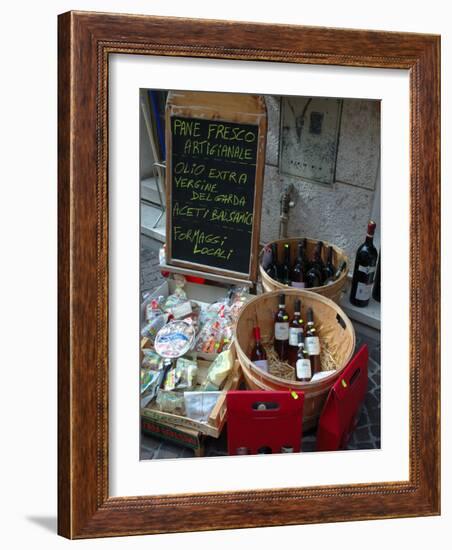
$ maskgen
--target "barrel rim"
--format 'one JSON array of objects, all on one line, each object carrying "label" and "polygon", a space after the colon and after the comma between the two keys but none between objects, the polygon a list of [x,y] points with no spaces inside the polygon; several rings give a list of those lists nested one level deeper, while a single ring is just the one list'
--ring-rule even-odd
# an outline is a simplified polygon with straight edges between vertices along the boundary
[{"label": "barrel rim", "polygon": [[[299,241],[305,238],[309,241],[314,243],[319,241],[319,239],[313,239],[309,237],[287,237],[289,238],[276,239],[264,244],[259,254],[258,258],[259,272],[263,280],[266,279],[278,288],[284,289],[287,288],[293,288],[280,282],[274,279],[267,274],[262,266],[262,258],[264,247],[275,243]],[[324,245],[331,246],[337,251],[339,251],[346,263],[346,269],[341,274],[339,278],[327,287],[323,286],[313,287],[307,291],[320,294],[328,288],[332,290],[344,284],[345,280],[350,270],[350,265],[348,256],[342,248],[328,241],[322,240]]]}]

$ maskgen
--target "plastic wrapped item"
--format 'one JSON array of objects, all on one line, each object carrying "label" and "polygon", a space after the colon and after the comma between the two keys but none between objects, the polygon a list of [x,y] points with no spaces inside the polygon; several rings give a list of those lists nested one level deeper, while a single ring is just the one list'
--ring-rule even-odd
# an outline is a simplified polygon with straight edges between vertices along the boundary
[{"label": "plastic wrapped item", "polygon": [[249,297],[249,290],[245,287],[235,287],[230,291],[228,309],[227,313],[231,320],[233,325],[237,319],[241,309],[248,299]]},{"label": "plastic wrapped item", "polygon": [[163,357],[172,358],[180,357],[189,351],[194,344],[195,336],[195,331],[193,325],[186,321],[172,321],[160,329],[155,339],[155,349],[159,355]]},{"label": "plastic wrapped item", "polygon": [[156,400],[156,404],[159,409],[164,412],[173,413],[183,414],[184,412],[185,401],[184,400],[184,393],[171,391],[159,390]]},{"label": "plastic wrapped item", "polygon": [[232,329],[230,334],[226,335],[225,331],[228,321],[225,316],[225,305],[218,302],[208,307],[204,314],[203,318],[204,322],[197,339],[195,349],[204,353],[217,353],[224,348],[224,340],[232,338]]},{"label": "plastic wrapped item", "polygon": [[184,392],[185,415],[190,418],[197,421],[207,423],[210,415],[222,392],[216,391],[207,392],[201,391],[196,391],[194,392]]},{"label": "plastic wrapped item", "polygon": [[210,366],[208,370],[206,380],[202,386],[202,390],[207,391],[217,391],[222,385],[232,370],[234,362],[232,354],[230,350],[227,350],[220,353]]},{"label": "plastic wrapped item", "polygon": [[142,328],[141,333],[141,337],[148,337],[153,344],[158,331],[168,322],[168,314],[161,314],[156,316],[153,320],[149,322]]},{"label": "plastic wrapped item", "polygon": [[162,307],[165,300],[163,296],[159,296],[157,299],[153,299],[147,304],[146,309],[146,319],[148,323],[152,322],[156,318],[164,313]]},{"label": "plastic wrapped item", "polygon": [[173,293],[169,295],[163,305],[163,311],[172,316],[172,318],[177,320],[185,318],[192,315],[195,309],[198,310],[196,314],[199,314],[199,308],[192,302],[188,298],[184,289],[185,283],[185,278],[182,276],[174,276],[175,285],[175,289]]},{"label": "plastic wrapped item", "polygon": [[168,372],[165,378],[164,383],[164,390],[169,391],[173,390],[176,386],[178,380],[177,377],[176,368],[171,368]]},{"label": "plastic wrapped item", "polygon": [[141,363],[142,368],[153,370],[157,370],[161,367],[162,363],[162,359],[160,355],[156,351],[152,349],[145,348],[141,350],[143,354],[142,365]]},{"label": "plastic wrapped item", "polygon": [[197,378],[197,370],[198,370],[196,362],[193,361],[187,358],[182,357],[177,359],[176,368],[176,380],[177,378],[176,388],[179,390],[183,389],[188,390],[194,388],[196,384]]},{"label": "plastic wrapped item", "polygon": [[142,394],[149,390],[152,384],[157,380],[158,376],[158,372],[147,369],[141,369],[141,381],[140,390],[141,394]]}]

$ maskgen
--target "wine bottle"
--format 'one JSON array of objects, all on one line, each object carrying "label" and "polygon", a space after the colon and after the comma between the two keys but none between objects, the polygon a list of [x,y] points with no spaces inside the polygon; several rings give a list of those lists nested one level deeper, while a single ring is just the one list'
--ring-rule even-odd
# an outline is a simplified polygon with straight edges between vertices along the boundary
[{"label": "wine bottle", "polygon": [[283,248],[284,257],[283,258],[283,262],[281,266],[280,282],[286,285],[290,285],[290,268],[291,264],[290,259],[290,246],[288,243],[284,243]]},{"label": "wine bottle", "polygon": [[335,273],[335,268],[333,264],[333,247],[329,246],[328,250],[328,254],[327,261],[323,268],[322,273],[323,284],[327,284],[327,281],[333,278]]},{"label": "wine bottle", "polygon": [[317,287],[322,285],[323,279],[322,273],[324,265],[321,256],[321,251],[323,246],[323,242],[319,241],[316,246],[313,260],[307,273],[305,278],[306,282],[306,287],[309,288]]},{"label": "wine bottle", "polygon": [[254,333],[255,343],[251,353],[251,357],[250,358],[254,365],[264,372],[268,372],[268,367],[267,356],[265,350],[262,345],[261,340],[260,328],[256,326],[254,329]]},{"label": "wine bottle", "polygon": [[291,286],[298,288],[305,288],[305,259],[304,254],[305,250],[302,241],[298,241],[298,252],[296,260],[291,273]]},{"label": "wine bottle", "polygon": [[286,311],[285,300],[285,294],[279,294],[279,301],[278,310],[275,316],[274,329],[274,347],[278,356],[281,361],[286,361],[288,356],[289,336],[289,319]]},{"label": "wine bottle", "polygon": [[302,241],[303,257],[303,269],[306,274],[309,269],[310,265],[308,257],[307,244],[307,240],[305,237]]},{"label": "wine bottle", "polygon": [[372,292],[372,296],[375,301],[380,302],[380,280],[381,258],[381,249],[380,251],[378,259],[376,274],[375,279],[375,280]]},{"label": "wine bottle", "polygon": [[356,255],[350,295],[350,302],[354,305],[360,307],[366,307],[369,302],[372,290],[372,286],[375,275],[378,253],[373,243],[373,237],[377,223],[371,220],[368,224],[367,236],[365,241],[358,249]]},{"label": "wine bottle", "polygon": [[346,266],[346,261],[342,261],[340,265],[333,275],[333,277],[328,278],[324,283],[324,285],[328,285],[334,283],[340,277]]},{"label": "wine bottle", "polygon": [[307,313],[306,331],[305,346],[310,358],[312,372],[312,376],[317,373],[321,371],[320,352],[320,343],[319,339],[314,322],[314,316],[312,308],[308,308]]},{"label": "wine bottle", "polygon": [[301,299],[296,299],[294,307],[294,314],[289,327],[289,341],[288,360],[291,365],[295,366],[297,358],[298,347],[299,343],[298,336],[300,333],[304,333],[304,322],[301,316]]},{"label": "wine bottle", "polygon": [[270,277],[276,281],[280,280],[279,279],[278,258],[278,253],[277,244],[272,242],[271,247],[271,260],[266,270],[266,272]]},{"label": "wine bottle", "polygon": [[298,344],[297,357],[295,371],[295,376],[297,381],[306,382],[310,381],[312,377],[312,368],[310,358],[308,352],[305,347],[305,337],[303,333],[298,333]]}]

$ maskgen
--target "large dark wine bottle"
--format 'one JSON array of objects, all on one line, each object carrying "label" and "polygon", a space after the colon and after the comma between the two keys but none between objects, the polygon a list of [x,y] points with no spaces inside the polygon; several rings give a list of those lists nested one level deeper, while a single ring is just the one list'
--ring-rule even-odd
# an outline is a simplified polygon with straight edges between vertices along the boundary
[{"label": "large dark wine bottle", "polygon": [[372,292],[372,298],[378,302],[380,302],[380,294],[381,288],[380,281],[381,259],[381,250],[380,250],[377,267],[375,280]]},{"label": "large dark wine bottle", "polygon": [[283,248],[283,262],[281,266],[280,282],[286,285],[290,285],[290,273],[291,269],[290,250],[290,246],[288,243],[284,243]]},{"label": "large dark wine bottle", "polygon": [[305,260],[304,255],[305,251],[303,241],[298,241],[298,252],[296,260],[291,272],[291,283],[293,287],[302,288],[306,287],[305,278]]},{"label": "large dark wine bottle", "polygon": [[361,307],[367,307],[371,296],[372,288],[375,275],[378,253],[373,243],[373,238],[376,226],[375,221],[369,221],[366,239],[364,243],[358,248],[356,255],[350,297],[350,302],[356,306]]}]

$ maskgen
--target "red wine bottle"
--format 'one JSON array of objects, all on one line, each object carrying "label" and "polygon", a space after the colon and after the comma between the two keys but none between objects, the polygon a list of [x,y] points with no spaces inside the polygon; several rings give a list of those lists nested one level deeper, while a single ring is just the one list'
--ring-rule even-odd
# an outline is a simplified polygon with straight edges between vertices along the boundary
[{"label": "red wine bottle", "polygon": [[323,281],[323,276],[322,274],[324,266],[321,256],[322,246],[323,248],[323,242],[319,241],[316,246],[313,260],[310,265],[310,267],[306,275],[306,287],[311,288],[321,286]]},{"label": "red wine bottle", "polygon": [[375,222],[371,220],[368,224],[367,236],[365,241],[357,250],[351,287],[350,302],[354,305],[360,307],[367,307],[371,296],[372,288],[375,275],[378,253],[373,243],[373,238],[376,226]]},{"label": "red wine bottle", "polygon": [[268,368],[267,357],[265,350],[262,345],[261,340],[260,327],[254,327],[254,333],[255,343],[251,353],[251,357],[250,358],[254,365],[265,372],[268,372]]},{"label": "red wine bottle", "polygon": [[281,266],[281,271],[280,282],[286,285],[290,285],[290,270],[291,266],[290,255],[290,246],[288,243],[284,243],[283,248],[283,262]]},{"label": "red wine bottle", "polygon": [[285,304],[285,294],[279,294],[279,301],[278,310],[275,316],[274,325],[274,347],[278,356],[281,361],[286,361],[288,357],[289,337],[289,320]]},{"label": "red wine bottle", "polygon": [[324,283],[324,285],[328,285],[334,283],[340,277],[346,266],[346,262],[342,261],[338,268],[335,272],[333,276],[333,277],[328,278]]},{"label": "red wine bottle", "polygon": [[291,286],[298,288],[305,288],[305,268],[304,249],[303,242],[299,240],[298,245],[298,252],[296,260],[291,273]]},{"label": "red wine bottle", "polygon": [[289,327],[289,344],[288,359],[289,363],[294,367],[296,363],[299,341],[298,336],[300,333],[304,334],[304,322],[301,316],[301,299],[296,299],[294,307],[294,314]]},{"label": "red wine bottle", "polygon": [[266,269],[266,273],[273,279],[276,281],[280,280],[279,279],[278,258],[278,253],[277,244],[272,242],[271,247],[271,259],[270,263]]},{"label": "red wine bottle", "polygon": [[323,284],[328,284],[328,281],[332,279],[334,276],[335,272],[335,268],[333,264],[333,247],[329,245],[327,261],[323,268],[322,273]]}]

